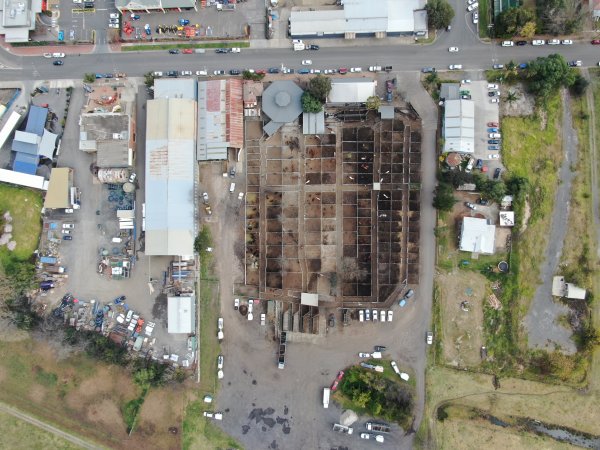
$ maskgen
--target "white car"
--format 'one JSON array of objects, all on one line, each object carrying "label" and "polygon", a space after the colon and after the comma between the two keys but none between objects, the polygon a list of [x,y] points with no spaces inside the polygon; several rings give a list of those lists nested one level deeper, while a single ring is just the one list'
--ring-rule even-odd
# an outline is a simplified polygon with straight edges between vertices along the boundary
[{"label": "white car", "polygon": [[462,70],[463,67],[462,64],[454,64],[449,66],[449,70]]},{"label": "white car", "polygon": [[370,321],[371,319],[371,315],[369,314],[371,314],[369,309],[366,309],[365,312],[365,319],[366,321]]},{"label": "white car", "polygon": [[550,39],[552,40],[548,40],[547,44],[550,45],[560,45],[561,41],[557,39]]},{"label": "white car", "polygon": [[119,14],[115,13],[110,13],[109,18],[112,19],[119,19]]},{"label": "white car", "polygon": [[133,314],[133,310],[129,310],[126,316],[126,321],[129,322],[130,322]]},{"label": "white car", "polygon": [[369,353],[359,352],[358,355],[360,358],[370,358],[371,356],[371,354]]},{"label": "white car", "polygon": [[265,313],[261,313],[260,320],[260,322],[261,326],[265,326],[266,324],[266,315]]},{"label": "white car", "polygon": [[492,160],[501,158],[499,154],[490,154],[492,155],[488,155],[488,159]]},{"label": "white car", "polygon": [[487,84],[487,89],[490,90],[495,90],[499,89],[499,86],[496,84]]},{"label": "white car", "polygon": [[231,49],[231,53],[240,53],[241,51],[241,49],[236,47],[232,47]]},{"label": "white car", "polygon": [[469,5],[471,5],[477,2],[479,0],[468,0],[467,3]]},{"label": "white car", "polygon": [[400,371],[399,370],[396,362],[395,361],[391,361],[391,366],[396,374],[400,375]]},{"label": "white car", "polygon": [[360,435],[361,439],[369,439],[373,436],[375,441],[381,443],[385,442],[384,441],[384,436],[382,435],[376,435],[368,433],[361,433]]},{"label": "white car", "polygon": [[224,359],[223,355],[218,355],[217,366],[218,369],[223,369],[224,363]]},{"label": "white car", "polygon": [[235,298],[234,301],[234,310],[238,310],[239,308],[240,302],[239,298]]},{"label": "white car", "polygon": [[405,380],[403,381],[408,381],[410,378],[408,374],[404,372],[402,372],[398,375],[400,375],[401,379]]},{"label": "white car", "polygon": [[134,171],[133,173],[131,173],[129,177],[129,181],[130,183],[134,183],[137,177],[137,175]]},{"label": "white car", "polygon": [[62,234],[69,235],[71,234],[71,230],[67,229],[63,229],[62,232]]},{"label": "white car", "polygon": [[490,103],[499,103],[500,99],[499,101],[499,98],[491,98],[490,101]]},{"label": "white car", "polygon": [[308,65],[312,65],[312,60],[302,60],[302,63],[301,64],[306,66]]},{"label": "white car", "polygon": [[459,50],[459,48],[457,47],[449,47],[448,51],[451,52],[458,52]]},{"label": "white car", "polygon": [[207,70],[199,70],[201,71],[197,71],[194,73],[198,76],[207,76],[208,74]]},{"label": "white car", "polygon": [[[364,322],[364,312],[363,310],[359,310],[359,322]],[[600,63],[599,64],[600,66]]]},{"label": "white car", "polygon": [[469,79],[463,79],[465,80],[461,80],[461,84],[470,84],[471,82],[471,80]]},{"label": "white car", "polygon": [[476,2],[472,4],[467,7],[467,11],[470,12],[478,8],[478,6],[479,6],[477,2]]},{"label": "white car", "polygon": [[386,311],[382,310],[380,312],[380,321],[382,322],[386,322]]},{"label": "white car", "polygon": [[63,229],[73,229],[75,228],[73,223],[63,223],[62,226]]},{"label": "white car", "polygon": [[387,320],[388,322],[392,322],[393,320],[393,312],[392,310],[388,310],[387,313]]},{"label": "white car", "polygon": [[218,319],[218,329],[222,331],[224,326],[224,321],[222,317],[221,317],[219,318]]},{"label": "white car", "polygon": [[248,302],[248,312],[251,313],[253,312],[253,307],[254,301],[253,299],[249,299]]},{"label": "white car", "polygon": [[43,56],[46,58],[52,58],[52,53],[43,53]]},{"label": "white car", "polygon": [[478,20],[479,16],[477,11],[474,11],[473,14],[472,20],[473,24],[478,24]]},{"label": "white car", "polygon": [[65,57],[65,53],[52,53],[52,57],[55,58],[63,58]]},{"label": "white car", "polygon": [[503,47],[512,47],[514,46],[514,42],[512,41],[503,41],[501,45]]},{"label": "white car", "polygon": [[185,71],[181,71],[180,74],[182,76],[192,76],[193,74],[193,72],[188,70],[183,70]]},{"label": "white car", "polygon": [[532,45],[537,46],[545,45],[545,40],[533,40],[532,43]]},{"label": "white car", "polygon": [[501,138],[501,134],[499,133],[489,133],[488,136],[489,139],[499,139]]},{"label": "white car", "polygon": [[426,342],[428,345],[432,345],[433,341],[433,332],[429,331],[426,334]]},{"label": "white car", "polygon": [[560,43],[563,45],[572,45],[573,43],[573,41],[571,40],[564,40]]},{"label": "white car", "polygon": [[350,68],[350,72],[355,73],[357,73],[362,72],[362,68],[360,67],[352,67],[354,68]]}]

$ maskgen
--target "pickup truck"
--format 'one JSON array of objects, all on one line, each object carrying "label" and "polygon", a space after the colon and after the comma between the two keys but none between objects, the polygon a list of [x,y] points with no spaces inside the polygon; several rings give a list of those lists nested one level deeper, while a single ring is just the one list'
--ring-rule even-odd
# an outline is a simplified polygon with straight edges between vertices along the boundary
[{"label": "pickup truck", "polygon": [[367,430],[385,433],[389,433],[391,429],[387,424],[371,422],[367,422],[366,425]]}]

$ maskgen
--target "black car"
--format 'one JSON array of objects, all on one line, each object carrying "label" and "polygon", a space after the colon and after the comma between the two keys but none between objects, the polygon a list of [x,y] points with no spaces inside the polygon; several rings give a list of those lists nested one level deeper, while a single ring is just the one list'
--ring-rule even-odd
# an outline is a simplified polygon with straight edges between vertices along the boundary
[{"label": "black car", "polygon": [[53,65],[58,66],[59,66],[63,65],[63,61],[59,60],[55,60],[54,62],[53,60]]},{"label": "black car", "polygon": [[493,177],[494,179],[498,179],[500,176],[502,171],[501,168],[496,168],[494,172],[494,176]]},{"label": "black car", "polygon": [[177,71],[171,70],[166,72],[166,76],[171,77],[177,77],[178,74]]},{"label": "black car", "polygon": [[235,69],[231,69],[230,71],[229,69],[229,74],[232,75],[240,75],[240,70]]},{"label": "black car", "polygon": [[496,91],[489,91],[488,93],[488,97],[494,97],[496,95]]},{"label": "black car", "polygon": [[521,41],[516,41],[516,45],[519,46],[523,46],[527,45],[527,41],[523,40],[519,40]]},{"label": "black car", "polygon": [[276,68],[269,68],[268,71],[268,73],[273,74],[278,74],[280,71],[280,69]]},{"label": "black car", "polygon": [[220,48],[219,48],[215,50],[215,53],[228,53],[228,49]]},{"label": "black car", "polygon": [[312,44],[308,46],[308,49],[311,50],[319,50],[320,47],[318,45]]},{"label": "black car", "polygon": [[70,235],[65,235],[64,237],[63,235],[63,240],[72,240],[72,236]]},{"label": "black car", "polygon": [[489,204],[489,201],[487,199],[479,198],[478,200],[477,198],[477,203],[484,206]]},{"label": "black car", "polygon": [[171,54],[179,54],[179,50],[177,49],[170,49],[169,52]]},{"label": "black car", "polygon": [[476,164],[475,168],[481,170],[483,166],[483,161],[482,159],[478,159],[476,163]]},{"label": "black car", "polygon": [[387,347],[385,346],[374,346],[374,350],[377,352],[381,352],[385,351]]}]

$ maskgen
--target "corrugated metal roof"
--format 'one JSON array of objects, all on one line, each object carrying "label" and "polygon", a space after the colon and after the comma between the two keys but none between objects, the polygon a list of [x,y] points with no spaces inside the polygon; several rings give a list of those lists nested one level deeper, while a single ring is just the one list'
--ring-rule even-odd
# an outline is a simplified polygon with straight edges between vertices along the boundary
[{"label": "corrugated metal roof", "polygon": [[324,134],[325,132],[324,111],[317,113],[303,113],[303,134]]},{"label": "corrugated metal roof", "polygon": [[271,136],[279,130],[286,123],[280,122],[272,121],[263,126],[263,131],[269,136]]},{"label": "corrugated metal roof", "polygon": [[381,119],[393,119],[395,114],[394,107],[392,106],[386,105],[384,106],[380,106],[378,110],[381,116]]},{"label": "corrugated metal roof", "polygon": [[154,89],[154,99],[165,98],[179,98],[195,100],[197,99],[197,85],[196,80],[189,78],[166,78],[160,79],[161,78],[155,80]]},{"label": "corrugated metal roof", "polygon": [[30,108],[29,114],[27,119],[26,132],[33,133],[39,136],[42,136],[48,113],[48,110],[49,109],[33,105]]},{"label": "corrugated metal roof", "polygon": [[463,220],[460,243],[460,250],[474,253],[493,254],[495,250],[495,225],[488,225],[485,219],[469,217],[465,217]]},{"label": "corrugated metal roof", "polygon": [[51,132],[45,129],[41,141],[39,145],[39,149],[38,154],[49,159],[52,159],[54,155],[54,151],[56,147],[56,143],[57,141],[58,135]]},{"label": "corrugated metal roof", "polygon": [[238,78],[227,80],[226,105],[227,117],[226,115],[227,125],[226,130],[229,147],[237,148],[239,149],[243,147],[243,141],[244,137],[243,128],[244,123],[243,120],[243,95],[242,80]]},{"label": "corrugated metal roof", "polygon": [[17,172],[0,168],[0,181],[13,184],[44,190],[48,190],[48,183],[44,177]]},{"label": "corrugated metal roof", "polygon": [[121,141],[113,140],[111,141],[100,141],[97,145],[97,152],[96,165],[101,168],[125,168],[129,167],[129,148],[128,141]]},{"label": "corrugated metal roof", "polygon": [[288,123],[294,121],[302,112],[301,99],[303,91],[297,84],[290,80],[274,81],[268,88],[264,90],[262,98],[262,111],[266,114],[273,120],[283,123]]},{"label": "corrugated metal roof", "polygon": [[444,144],[443,153],[451,152],[473,153],[475,145],[474,140],[474,101],[459,99],[457,100],[447,100],[444,105],[444,122],[443,126]]},{"label": "corrugated metal roof", "polygon": [[45,198],[44,207],[49,209],[64,208],[70,208],[70,189],[72,181],[71,178],[71,173],[72,169],[68,168],[53,168],[51,172],[48,189],[48,191]]},{"label": "corrugated metal roof", "polygon": [[193,255],[193,245],[195,234],[195,165],[196,102],[189,99],[155,99],[147,102],[146,157],[146,215],[145,252],[149,255],[167,255],[182,256]]},{"label": "corrugated metal roof", "polygon": [[190,334],[196,332],[195,319],[195,302],[194,295],[190,297],[168,297],[168,333],[181,333]]},{"label": "corrugated metal roof", "polygon": [[28,174],[35,175],[37,169],[38,161],[38,156],[25,153],[17,153],[15,159],[13,163],[13,170],[17,172]]},{"label": "corrugated metal roof", "polygon": [[375,95],[375,81],[367,78],[342,78],[332,80],[332,88],[327,99],[327,103],[365,103],[368,97]]}]

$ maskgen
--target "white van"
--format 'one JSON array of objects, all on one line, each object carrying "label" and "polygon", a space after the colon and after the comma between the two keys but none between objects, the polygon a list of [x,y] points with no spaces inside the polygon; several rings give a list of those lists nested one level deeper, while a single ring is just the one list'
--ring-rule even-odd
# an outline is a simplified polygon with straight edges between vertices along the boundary
[{"label": "white van", "polygon": [[501,45],[503,46],[501,47],[510,47],[514,46],[514,42],[512,41],[503,41]]},{"label": "white van", "polygon": [[233,181],[230,185],[229,192],[232,193],[235,191],[235,184]]},{"label": "white van", "polygon": [[328,408],[329,404],[330,394],[330,388],[324,388],[323,391],[323,406],[324,408]]},{"label": "white van", "polygon": [[474,158],[470,158],[466,167],[465,172],[470,173],[472,170],[475,163],[475,159]]}]

